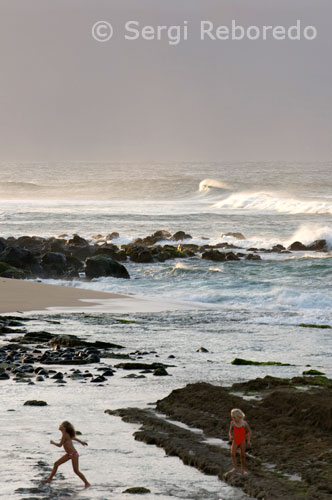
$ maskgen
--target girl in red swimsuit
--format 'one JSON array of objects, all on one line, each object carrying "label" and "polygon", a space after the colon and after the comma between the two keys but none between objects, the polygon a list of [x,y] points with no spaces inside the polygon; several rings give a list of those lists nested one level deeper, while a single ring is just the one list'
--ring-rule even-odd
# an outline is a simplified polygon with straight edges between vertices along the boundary
[{"label": "girl in red swimsuit", "polygon": [[246,474],[245,469],[245,461],[246,439],[246,430],[247,432],[247,439],[248,445],[251,445],[251,439],[252,433],[248,423],[244,420],[245,414],[241,410],[236,408],[231,410],[231,421],[229,429],[229,440],[232,441],[231,454],[232,459],[234,467],[228,473],[237,472],[238,466],[236,456],[237,449],[240,448],[241,455],[241,470],[242,474]]},{"label": "girl in red swimsuit", "polygon": [[69,460],[72,460],[73,469],[76,474],[84,481],[85,487],[89,487],[90,485],[86,478],[79,470],[78,463],[79,465],[78,453],[74,447],[72,441],[74,440],[87,447],[88,443],[80,440],[76,437],[76,433],[74,427],[69,421],[65,421],[58,427],[62,434],[61,442],[57,443],[51,440],[50,443],[58,447],[64,447],[66,454],[54,463],[54,465],[49,477],[42,482],[46,483],[50,483],[56,473],[59,466]]}]

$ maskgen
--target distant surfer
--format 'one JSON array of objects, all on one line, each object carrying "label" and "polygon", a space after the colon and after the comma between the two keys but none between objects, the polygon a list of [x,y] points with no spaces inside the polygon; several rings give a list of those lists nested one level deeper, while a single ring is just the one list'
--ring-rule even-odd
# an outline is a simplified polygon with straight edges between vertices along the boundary
[{"label": "distant surfer", "polygon": [[240,452],[241,470],[242,474],[247,474],[245,470],[245,462],[246,440],[249,446],[251,446],[251,439],[252,433],[248,423],[244,420],[245,414],[239,409],[236,408],[231,410],[231,419],[229,430],[229,440],[232,441],[231,454],[232,459],[234,467],[227,473],[238,472],[238,465],[236,455],[237,449],[240,448]]},{"label": "distant surfer", "polygon": [[84,483],[86,488],[90,486],[90,484],[87,480],[85,476],[79,471],[79,455],[73,444],[73,440],[78,442],[84,446],[88,446],[88,443],[80,440],[76,437],[76,432],[73,425],[69,421],[64,421],[59,427],[59,429],[62,433],[62,437],[59,443],[57,443],[52,440],[51,439],[50,443],[58,447],[63,447],[66,452],[66,454],[54,463],[54,465],[49,477],[41,482],[50,483],[57,471],[59,466],[67,461],[72,460],[72,464],[74,472],[80,477]]}]

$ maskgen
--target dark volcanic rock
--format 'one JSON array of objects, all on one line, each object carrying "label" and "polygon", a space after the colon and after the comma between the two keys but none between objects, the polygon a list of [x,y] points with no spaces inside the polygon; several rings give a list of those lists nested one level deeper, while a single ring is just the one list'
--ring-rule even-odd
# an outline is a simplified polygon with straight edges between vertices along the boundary
[{"label": "dark volcanic rock", "polygon": [[53,237],[47,238],[49,239],[44,240],[42,247],[42,253],[52,252],[61,253],[66,253],[65,245],[67,240]]},{"label": "dark volcanic rock", "polygon": [[134,262],[141,263],[150,263],[154,261],[153,256],[150,250],[143,246],[139,246],[141,247],[133,247],[131,251],[130,252],[130,260]]},{"label": "dark volcanic rock", "polygon": [[152,246],[161,241],[169,239],[172,235],[167,231],[163,230],[159,230],[153,234],[144,238],[138,238],[129,244],[129,246],[140,246],[138,245],[147,246]]},{"label": "dark volcanic rock", "polygon": [[108,241],[109,240],[111,240],[116,239],[120,237],[120,234],[117,232],[112,232],[107,235],[105,239]]},{"label": "dark volcanic rock", "polygon": [[24,279],[29,276],[28,275],[24,270],[15,268],[15,267],[9,265],[9,264],[0,261],[0,277],[14,279]]},{"label": "dark volcanic rock", "polygon": [[324,252],[328,250],[327,243],[328,242],[324,239],[319,239],[321,240],[316,240],[311,244],[307,246],[307,250],[316,251],[324,251]]},{"label": "dark volcanic rock", "polygon": [[[176,421],[180,421],[191,427],[200,428],[205,434],[201,435],[172,423],[150,410],[130,408],[113,411],[105,410],[111,415],[121,416],[124,421],[140,423],[142,427],[134,435],[137,440],[163,447],[168,455],[178,456],[185,464],[193,466],[208,474],[214,474],[234,486],[240,487],[249,495],[255,498],[273,500],[307,500],[311,499],[326,500],[331,499],[332,481],[331,449],[332,445],[332,381],[323,377],[315,377],[311,379],[299,377],[289,380],[268,377],[259,380],[265,384],[257,384],[258,380],[240,384],[234,384],[231,389],[204,383],[191,384],[182,389],[175,390],[167,397],[157,403],[157,410]],[[230,418],[230,409],[238,407],[244,411],[253,431],[253,448],[247,456],[247,467],[249,474],[245,476],[238,474],[224,474],[231,468],[230,449],[211,445],[203,441],[205,437],[221,438],[227,443]],[[252,391],[259,390],[260,399],[247,400],[233,394],[232,391],[247,390]],[[306,383],[307,391],[299,391],[298,386]],[[288,474],[297,474],[299,479],[291,481]],[[319,384],[320,390],[315,389],[315,384]]]},{"label": "dark volcanic rock", "polygon": [[[58,336],[52,335],[48,342],[48,345],[53,346],[57,346],[74,347],[81,346],[92,347],[98,349],[110,349],[115,348],[122,349],[123,346],[109,342],[98,341],[92,342],[85,341],[76,336],[72,335],[68,335]],[[31,334],[26,334],[29,335]]]},{"label": "dark volcanic rock", "polygon": [[35,236],[22,236],[18,238],[17,237],[16,244],[19,246],[31,251],[32,253],[36,255],[36,254],[40,255],[42,252],[42,247],[44,240],[44,238]]},{"label": "dark volcanic rock", "polygon": [[217,250],[208,250],[204,252],[203,251],[201,258],[207,260],[211,260],[217,262],[222,262],[226,261],[226,254]]},{"label": "dark volcanic rock", "polygon": [[169,375],[167,371],[164,367],[160,367],[158,368],[153,371],[153,375],[156,376],[165,376]]},{"label": "dark volcanic rock", "polygon": [[171,238],[171,239],[177,241],[181,241],[185,239],[192,239],[192,236],[189,234],[187,234],[183,231],[177,231]]},{"label": "dark volcanic rock", "polygon": [[28,267],[35,263],[35,259],[32,253],[28,250],[19,246],[15,245],[16,246],[10,246],[6,247],[0,255],[0,261],[4,262],[14,267],[23,269]]},{"label": "dark volcanic rock", "polygon": [[97,278],[103,276],[111,276],[117,278],[122,278],[129,279],[130,277],[128,272],[126,268],[108,256],[103,254],[86,259],[84,267],[85,272],[88,279]]},{"label": "dark volcanic rock", "polygon": [[0,253],[2,253],[7,246],[7,243],[5,239],[1,237],[0,238]]},{"label": "dark volcanic rock", "polygon": [[24,403],[25,406],[45,406],[48,404],[44,401],[33,400],[29,400]]},{"label": "dark volcanic rock", "polygon": [[303,243],[296,241],[297,242],[293,242],[288,248],[288,250],[295,251],[303,251],[307,250],[307,248]]},{"label": "dark volcanic rock", "polygon": [[251,254],[251,253],[247,255],[246,254],[245,260],[255,261],[259,261],[262,260],[260,256],[256,254]]},{"label": "dark volcanic rock", "polygon": [[42,255],[41,260],[41,264],[44,270],[49,277],[60,277],[65,273],[67,265],[67,261],[66,257],[63,253],[55,252],[49,252]]},{"label": "dark volcanic rock", "polygon": [[95,251],[95,255],[99,255],[101,254],[106,255],[117,261],[125,261],[127,260],[127,256],[125,252],[123,250],[119,250],[119,248],[115,245],[107,243],[105,243],[105,244],[97,246]]},{"label": "dark volcanic rock", "polygon": [[123,491],[123,493],[134,494],[145,494],[150,493],[152,492],[148,489],[144,487],[130,487],[132,488],[127,488],[127,489]]},{"label": "dark volcanic rock", "polygon": [[274,246],[270,249],[270,252],[275,252],[279,253],[287,249],[282,245],[280,244],[278,244]]}]

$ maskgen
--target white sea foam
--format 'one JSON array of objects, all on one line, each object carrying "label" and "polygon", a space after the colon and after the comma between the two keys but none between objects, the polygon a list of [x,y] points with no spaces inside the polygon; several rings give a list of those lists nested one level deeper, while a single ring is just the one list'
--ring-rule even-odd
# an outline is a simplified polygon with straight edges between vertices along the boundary
[{"label": "white sea foam", "polygon": [[297,231],[284,243],[289,246],[292,242],[299,241],[307,245],[311,243],[316,240],[325,239],[327,242],[328,247],[332,248],[332,228],[327,226],[322,226],[318,227],[313,225],[301,225]]},{"label": "white sea foam", "polygon": [[331,202],[316,200],[303,200],[281,196],[275,193],[260,191],[258,192],[244,192],[234,193],[224,199],[219,201],[213,205],[213,208],[222,209],[236,209],[249,210],[268,211],[291,214],[299,214],[303,213],[308,214],[332,214],[332,204]]}]

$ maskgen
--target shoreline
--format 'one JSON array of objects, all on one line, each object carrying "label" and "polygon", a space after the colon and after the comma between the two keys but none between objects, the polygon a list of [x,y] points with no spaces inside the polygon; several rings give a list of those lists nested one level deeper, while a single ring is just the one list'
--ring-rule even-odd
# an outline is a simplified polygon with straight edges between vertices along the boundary
[{"label": "shoreline", "polygon": [[0,314],[7,314],[17,312],[23,312],[45,310],[56,307],[65,308],[74,308],[91,307],[107,301],[118,299],[128,299],[128,296],[119,294],[86,290],[56,285],[51,285],[43,283],[33,282],[8,278],[0,278],[0,294],[1,298],[0,307]]},{"label": "shoreline", "polygon": [[0,315],[19,313],[30,313],[43,312],[47,313],[78,312],[84,312],[88,308],[90,312],[101,313],[152,313],[175,310],[189,310],[190,306],[177,302],[156,300],[134,296],[107,292],[95,291],[92,290],[46,283],[0,277]]}]

